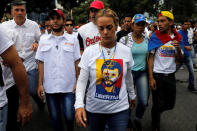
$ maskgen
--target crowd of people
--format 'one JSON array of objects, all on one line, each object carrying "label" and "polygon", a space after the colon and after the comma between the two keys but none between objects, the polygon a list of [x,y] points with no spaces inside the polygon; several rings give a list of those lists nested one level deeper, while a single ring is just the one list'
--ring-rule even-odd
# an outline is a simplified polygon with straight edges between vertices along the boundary
[{"label": "crowd of people", "polygon": [[[74,30],[75,26],[73,20],[65,16],[62,10],[58,9],[53,9],[49,12],[44,24],[39,26],[36,22],[26,18],[26,2],[18,0],[11,2],[11,13],[14,19],[1,23],[0,28],[0,48],[1,64],[0,71],[1,75],[0,80],[0,131],[19,131],[31,118],[32,113],[31,96],[36,103],[40,111],[43,112],[47,106],[53,128],[54,131],[64,131],[63,117],[68,131],[74,131],[74,122],[83,127],[89,126],[91,131],[125,131],[131,128],[141,131],[143,130],[142,122],[144,114],[147,108],[150,94],[152,94],[152,109],[151,113],[152,123],[152,131],[160,131],[160,121],[162,112],[173,109],[176,101],[176,82],[175,73],[185,64],[189,72],[188,83],[188,90],[196,94],[194,76],[197,66],[195,62],[195,47],[197,43],[197,22],[193,28],[191,22],[186,19],[179,25],[175,25],[175,20],[173,14],[169,11],[162,11],[158,14],[157,21],[147,20],[143,14],[136,14],[133,16],[126,14],[120,21],[117,14],[112,9],[105,9],[103,3],[98,0],[92,2],[88,8],[89,14],[89,22],[80,26],[77,30]],[[131,120],[131,110],[135,110],[135,116]]]}]

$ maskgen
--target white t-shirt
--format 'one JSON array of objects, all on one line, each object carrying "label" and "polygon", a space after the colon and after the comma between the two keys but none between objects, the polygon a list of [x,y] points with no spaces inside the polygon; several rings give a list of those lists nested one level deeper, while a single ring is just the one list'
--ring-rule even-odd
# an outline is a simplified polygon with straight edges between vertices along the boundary
[{"label": "white t-shirt", "polygon": [[41,61],[44,62],[44,78],[43,83],[44,89],[46,93],[61,93],[72,92],[73,88],[76,83],[76,78],[75,61],[76,61],[81,58],[80,54],[80,50],[79,45],[77,38],[73,36],[66,33],[64,33],[64,35],[58,37],[51,34],[47,36],[40,40],[38,49],[36,55],[36,59]]},{"label": "white t-shirt", "polygon": [[[3,31],[4,27],[3,29],[1,24],[0,27],[0,54],[1,54],[7,50],[13,43],[5,34],[4,29]],[[6,103],[7,105],[8,100],[7,102],[6,89],[5,88],[0,86],[0,107],[3,107]]]},{"label": "white t-shirt", "polygon": [[[81,60],[79,64],[79,67],[89,72],[89,79],[90,83],[88,89],[87,88],[86,101],[86,110],[93,113],[114,113],[122,111],[128,109],[129,107],[127,91],[127,88],[131,88],[132,92],[133,93],[129,94],[130,99],[134,99],[135,97],[133,86],[129,87],[126,87],[126,80],[127,70],[131,68],[134,64],[132,56],[129,48],[121,43],[117,43],[116,50],[115,47],[111,48],[112,49],[103,48],[98,44],[96,44],[87,48],[86,49],[83,54]],[[114,59],[112,59],[114,52],[115,51]],[[104,55],[103,57],[102,49],[103,49]],[[112,62],[108,62],[110,58]],[[105,55],[105,59],[104,61],[104,57]],[[110,49],[110,54],[109,52]]]},{"label": "white t-shirt", "polygon": [[[22,57],[22,53],[21,42],[20,38],[18,34],[15,30],[7,28],[2,25],[4,29],[4,30],[9,38],[11,40],[12,40],[18,53],[20,57]],[[7,89],[14,85],[15,83],[11,70],[9,67],[3,65],[1,61],[1,64],[3,73],[5,88]]]},{"label": "white t-shirt", "polygon": [[[176,71],[176,65],[175,61],[176,51],[175,47],[171,44],[173,42],[171,41],[168,42],[162,46],[156,49],[151,50],[151,53],[155,54],[154,59],[153,72],[158,73],[162,73],[166,74],[173,73]],[[173,37],[175,36],[170,36]]]},{"label": "white t-shirt", "polygon": [[79,33],[83,40],[83,43],[84,49],[89,46],[95,44],[101,40],[100,33],[98,31],[97,26],[92,22],[90,22],[82,26],[78,29],[78,33]]},{"label": "white t-shirt", "polygon": [[24,24],[20,26],[16,24],[14,20],[7,21],[2,23],[7,28],[15,30],[18,34],[22,43],[22,49],[23,53],[22,57],[24,60],[24,62],[23,63],[26,69],[26,71],[29,71],[34,69],[37,68],[37,64],[35,58],[35,56],[36,52],[31,49],[34,42],[38,42],[41,34],[40,29],[37,23],[31,20],[27,19],[26,20]]},{"label": "white t-shirt", "polygon": [[189,44],[193,44],[193,37],[194,35],[193,30],[194,29],[190,28],[186,31],[188,31],[188,40]]}]

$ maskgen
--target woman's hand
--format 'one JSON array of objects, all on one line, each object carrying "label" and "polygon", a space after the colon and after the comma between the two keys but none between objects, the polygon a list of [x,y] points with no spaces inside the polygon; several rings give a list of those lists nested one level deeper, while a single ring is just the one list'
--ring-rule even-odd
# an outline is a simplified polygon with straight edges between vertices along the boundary
[{"label": "woman's hand", "polygon": [[79,108],[77,109],[76,110],[75,114],[76,122],[77,124],[82,127],[86,127],[87,126],[86,122],[87,123],[86,113],[84,109],[85,108]]}]

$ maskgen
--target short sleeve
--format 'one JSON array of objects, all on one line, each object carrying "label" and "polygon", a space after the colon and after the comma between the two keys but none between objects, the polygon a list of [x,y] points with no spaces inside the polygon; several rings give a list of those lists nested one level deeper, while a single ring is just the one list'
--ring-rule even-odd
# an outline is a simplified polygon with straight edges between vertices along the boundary
[{"label": "short sleeve", "polygon": [[154,54],[155,54],[156,50],[157,49],[153,49],[149,51],[149,53]]},{"label": "short sleeve", "polygon": [[34,27],[35,33],[35,41],[37,41],[37,43],[40,39],[41,34],[40,29],[38,25],[39,24],[35,24],[35,29]]},{"label": "short sleeve", "polygon": [[80,49],[84,49],[83,40],[80,34],[78,32],[78,36],[77,37],[80,45]]},{"label": "short sleeve", "polygon": [[0,54],[1,54],[7,50],[12,44],[13,46],[13,44],[12,40],[9,39],[5,32],[3,32],[3,29],[1,24],[0,27]]},{"label": "short sleeve", "polygon": [[125,37],[123,37],[118,41],[121,43],[125,45]]},{"label": "short sleeve", "polygon": [[75,52],[74,55],[74,60],[76,61],[81,58],[80,51],[79,42],[77,38],[75,38],[74,42],[75,40],[74,47]]},{"label": "short sleeve", "polygon": [[40,61],[44,62],[44,60],[43,53],[41,51],[42,41],[43,40],[39,41],[39,45],[36,53],[35,59],[39,60]]}]

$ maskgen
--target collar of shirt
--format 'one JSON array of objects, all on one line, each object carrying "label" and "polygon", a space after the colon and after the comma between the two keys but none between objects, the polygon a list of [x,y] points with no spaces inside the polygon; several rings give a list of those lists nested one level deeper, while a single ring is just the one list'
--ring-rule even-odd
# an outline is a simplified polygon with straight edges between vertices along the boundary
[{"label": "collar of shirt", "polygon": [[[63,40],[63,39],[67,40],[67,35],[64,31],[64,34],[60,36],[58,38]],[[56,36],[51,33],[48,35],[49,39],[56,39],[57,37],[58,36]]]},{"label": "collar of shirt", "polygon": [[25,23],[22,25],[21,26],[17,25],[15,21],[14,20],[13,18],[12,22],[15,28],[16,27],[27,27],[28,25],[28,19],[26,17]]}]

